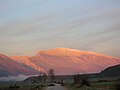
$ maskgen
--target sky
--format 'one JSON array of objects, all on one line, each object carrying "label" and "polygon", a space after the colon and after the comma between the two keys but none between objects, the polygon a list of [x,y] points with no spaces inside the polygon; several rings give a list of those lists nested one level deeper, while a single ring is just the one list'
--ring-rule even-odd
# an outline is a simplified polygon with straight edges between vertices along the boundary
[{"label": "sky", "polygon": [[76,49],[95,52],[104,54],[116,57],[120,57],[120,0],[0,0],[0,53],[2,53],[8,55],[35,55],[38,51],[42,50],[53,49],[51,48],[63,47]]}]

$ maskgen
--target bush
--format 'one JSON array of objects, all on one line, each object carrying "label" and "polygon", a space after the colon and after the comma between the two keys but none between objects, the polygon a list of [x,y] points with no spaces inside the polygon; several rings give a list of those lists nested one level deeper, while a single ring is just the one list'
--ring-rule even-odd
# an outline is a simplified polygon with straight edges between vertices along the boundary
[{"label": "bush", "polygon": [[11,86],[13,85],[9,86],[9,89],[16,89],[21,88],[19,86],[15,85]]},{"label": "bush", "polygon": [[82,81],[82,85],[90,86],[90,82],[87,78],[83,78]]},{"label": "bush", "polygon": [[116,90],[120,90],[120,82],[118,82],[114,85],[115,89]]},{"label": "bush", "polygon": [[55,84],[50,84],[47,86],[55,86]]}]

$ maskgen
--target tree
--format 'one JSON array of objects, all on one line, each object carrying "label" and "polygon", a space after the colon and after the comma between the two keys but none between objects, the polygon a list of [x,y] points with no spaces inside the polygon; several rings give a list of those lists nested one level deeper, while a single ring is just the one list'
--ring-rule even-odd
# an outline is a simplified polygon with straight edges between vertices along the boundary
[{"label": "tree", "polygon": [[39,82],[40,82],[44,81],[42,79],[42,74],[44,73],[40,72],[38,78]]},{"label": "tree", "polygon": [[116,82],[118,83],[115,83],[114,88],[115,86],[115,90],[120,90],[120,81]]},{"label": "tree", "polygon": [[81,80],[81,75],[77,74],[76,74],[72,77],[74,77],[74,84],[80,84]]},{"label": "tree", "polygon": [[74,77],[74,84],[78,84],[83,85],[90,86],[90,82],[88,76],[84,74],[84,75],[83,75],[78,74],[74,75],[73,79]]},{"label": "tree", "polygon": [[43,73],[43,82],[46,82],[47,76],[47,74],[45,73]]},{"label": "tree", "polygon": [[46,82],[47,76],[47,74],[43,72],[40,72],[38,77],[38,81],[41,82]]},{"label": "tree", "polygon": [[55,78],[54,73],[54,69],[49,69],[49,70],[48,74],[51,80],[51,82],[53,82]]},{"label": "tree", "polygon": [[84,76],[82,80],[82,85],[90,86],[90,84],[89,77],[85,75]]}]

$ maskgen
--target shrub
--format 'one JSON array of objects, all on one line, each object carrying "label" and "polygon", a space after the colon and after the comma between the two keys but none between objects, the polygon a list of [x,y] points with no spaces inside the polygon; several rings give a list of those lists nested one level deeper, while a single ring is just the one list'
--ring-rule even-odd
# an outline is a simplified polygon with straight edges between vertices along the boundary
[{"label": "shrub", "polygon": [[82,85],[90,86],[90,82],[87,78],[83,78],[82,81]]},{"label": "shrub", "polygon": [[116,90],[120,90],[120,82],[118,82],[114,85],[115,89]]}]

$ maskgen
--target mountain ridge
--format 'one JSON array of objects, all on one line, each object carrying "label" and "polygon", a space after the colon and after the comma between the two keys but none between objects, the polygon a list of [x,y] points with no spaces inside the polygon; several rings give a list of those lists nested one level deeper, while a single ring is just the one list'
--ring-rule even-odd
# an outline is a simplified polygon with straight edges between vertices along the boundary
[{"label": "mountain ridge", "polygon": [[[38,65],[40,65],[47,70],[47,66],[46,68],[43,64],[41,64],[44,63],[50,68],[54,68],[59,71],[60,69],[60,71],[64,71],[66,69],[66,72],[70,70],[67,70],[69,68],[69,69],[74,71],[75,74],[75,72],[79,72],[81,71],[83,73],[87,72],[88,74],[88,71],[93,72],[94,72],[94,69],[95,71],[96,72],[98,70],[99,72],[107,67],[112,66],[110,65],[115,65],[120,63],[120,59],[118,58],[113,57],[101,54],[98,54],[93,52],[89,52],[72,49],[66,48],[54,48],[56,49],[45,50],[38,52],[37,55],[36,55],[31,58],[31,62],[32,61]],[[61,64],[62,65],[64,69],[61,70],[62,67],[58,64]],[[74,68],[71,68],[67,66],[71,65]],[[38,62],[40,61],[43,62],[41,63]],[[91,68],[91,69],[89,68],[90,66]],[[96,71],[95,69],[95,67],[96,69]],[[69,71],[68,73],[70,73]],[[104,61],[101,61],[102,60]],[[107,63],[104,63],[105,62]],[[48,63],[50,64],[47,64]],[[82,66],[79,66],[80,65]]]},{"label": "mountain ridge", "polygon": [[[60,53],[55,53],[58,52],[56,51],[61,52],[64,54],[66,53],[63,53],[64,52],[76,52],[79,53],[75,55],[86,54],[95,54],[101,56],[109,57],[113,58],[117,58],[118,57],[113,57],[108,55],[96,53],[95,52],[87,51],[80,50],[67,48],[63,47],[57,47],[59,48],[55,48],[46,50],[42,50],[37,53],[37,55],[40,54],[46,54],[50,55],[48,54],[52,55],[56,55]],[[54,53],[56,54],[51,54],[50,54],[51,52]],[[76,53],[73,53],[70,55],[74,54]]]},{"label": "mountain ridge", "polygon": [[20,64],[21,65],[25,65],[32,68],[37,71],[39,72],[43,72],[47,73],[50,68],[53,68],[55,70],[55,74],[66,74],[83,73],[94,73],[99,72],[110,66],[114,66],[115,65],[120,64],[120,59],[114,57],[101,54],[99,54],[92,52],[77,50],[75,49],[63,48],[59,47],[61,48],[58,48],[46,50],[39,51],[36,55],[32,56],[9,56],[10,59]]}]

